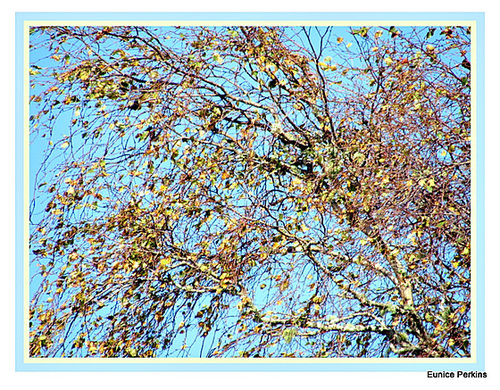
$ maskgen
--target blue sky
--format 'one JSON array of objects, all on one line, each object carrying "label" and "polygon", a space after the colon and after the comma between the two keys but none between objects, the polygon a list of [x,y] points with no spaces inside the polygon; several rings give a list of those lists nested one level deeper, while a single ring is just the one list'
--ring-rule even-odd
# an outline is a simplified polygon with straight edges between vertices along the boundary
[{"label": "blue sky", "polygon": [[[412,388],[442,389],[443,380],[433,381],[426,379],[423,373],[400,373],[366,372],[361,374],[345,372],[323,373],[244,373],[236,372],[214,373],[133,373],[98,373],[58,372],[26,373],[14,372],[14,362],[11,353],[2,355],[2,374],[5,382],[14,383],[20,388],[59,389],[71,381],[73,389],[87,389],[90,380],[93,388],[102,389],[111,387],[138,388],[152,379],[169,387],[185,387],[187,382],[195,388],[220,389],[226,383],[236,384],[243,389],[254,389],[256,380],[265,388],[270,387],[303,388],[319,382],[343,386],[385,389],[388,381]],[[348,12],[354,9],[353,4],[348,2],[304,2],[292,4],[288,1],[275,1],[257,0],[250,3],[223,1],[211,2],[192,0],[189,8],[201,11],[280,11],[284,8],[293,11]],[[488,214],[486,237],[486,249],[489,260],[496,258],[496,233],[495,222],[500,216],[496,202],[496,176],[499,166],[495,150],[500,140],[498,131],[491,131],[497,127],[494,114],[487,117],[487,129],[486,162],[487,170],[486,197]],[[14,30],[13,11],[56,11],[61,10],[78,12],[85,11],[114,11],[112,4],[94,0],[89,0],[82,3],[72,3],[50,0],[41,3],[30,0],[26,0],[21,3],[3,3],[2,28],[8,38]],[[395,10],[408,11],[449,11],[449,7],[434,0],[423,0],[416,3],[395,3],[389,0],[379,1],[359,0],[355,8],[369,11],[391,12]],[[1,146],[0,160],[4,169],[4,182],[10,190],[1,192],[1,198],[5,205],[12,205],[16,200],[14,189],[15,174],[14,169],[15,151],[14,132],[7,132]],[[488,17],[486,32],[488,36],[496,36],[496,21],[500,16],[496,2],[477,0],[473,5],[468,1],[459,1],[452,3],[455,11],[470,12],[471,8],[486,10]],[[122,1],[119,8],[124,11],[149,11],[156,12],[160,9],[171,11],[186,11],[187,6],[181,2],[175,2],[160,6],[154,2],[139,4]],[[14,207],[7,207],[3,219],[11,223],[3,225],[1,240],[9,259],[14,259]],[[498,72],[489,71],[486,107],[490,113],[496,112],[497,100],[495,92],[500,86]],[[496,296],[496,277],[500,272],[500,262],[488,260],[488,272],[486,276],[486,296]],[[14,261],[7,263],[7,282],[2,284],[1,290],[4,296],[10,296],[14,290]],[[492,362],[496,361],[496,352],[500,347],[498,338],[494,337],[487,342],[490,347],[486,351],[487,369],[494,370]],[[484,389],[494,388],[495,379],[483,381],[453,381],[454,389],[470,389],[471,383],[480,383]],[[487,327],[490,335],[496,333],[496,314],[493,306],[494,300],[488,299],[490,309],[487,313]],[[486,58],[488,64],[499,63],[494,39],[488,39]],[[14,100],[3,98],[3,112],[15,113]],[[3,61],[1,65],[5,75],[14,72],[14,61]],[[3,334],[14,334],[14,321],[2,322]],[[14,39],[7,39],[4,43],[5,52],[14,53]],[[14,300],[9,298],[6,303],[6,312],[15,313]],[[14,337],[9,337],[5,347],[9,352],[14,350]],[[11,77],[4,80],[9,90],[14,90],[15,79]],[[15,129],[14,115],[9,115],[7,128]]]}]

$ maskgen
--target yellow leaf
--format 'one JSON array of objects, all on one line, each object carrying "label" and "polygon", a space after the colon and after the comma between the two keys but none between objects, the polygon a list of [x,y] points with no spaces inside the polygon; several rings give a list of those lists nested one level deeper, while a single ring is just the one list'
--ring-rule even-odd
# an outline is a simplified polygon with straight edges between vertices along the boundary
[{"label": "yellow leaf", "polygon": [[154,315],[156,321],[159,322],[161,322],[163,320],[163,316],[161,312],[159,312],[155,313],[155,317]]},{"label": "yellow leaf", "polygon": [[318,65],[324,70],[328,68],[328,65],[327,64],[323,62],[319,62]]},{"label": "yellow leaf", "polygon": [[390,255],[395,256],[399,255],[400,251],[400,249],[398,248],[395,249],[390,252]]},{"label": "yellow leaf", "polygon": [[281,283],[279,287],[280,289],[280,291],[286,291],[284,290],[288,289],[289,285],[289,280],[288,278],[286,279]]}]

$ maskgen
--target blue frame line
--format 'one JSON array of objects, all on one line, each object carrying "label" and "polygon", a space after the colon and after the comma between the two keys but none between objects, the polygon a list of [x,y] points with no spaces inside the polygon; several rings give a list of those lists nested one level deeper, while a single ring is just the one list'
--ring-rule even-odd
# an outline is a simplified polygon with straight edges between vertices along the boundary
[{"label": "blue frame line", "polygon": [[159,13],[146,12],[140,13],[115,12],[111,13],[104,12],[94,13],[90,12],[74,13],[59,13],[41,12],[39,13],[17,13],[18,20],[55,21],[149,21],[155,22],[162,21],[233,21],[237,20],[254,21],[318,21],[378,21],[382,20],[393,21],[451,21],[456,20],[484,22],[484,13],[462,13],[458,12],[414,13],[399,12],[389,13],[378,12],[368,13],[356,13],[342,12],[334,13],[328,12],[324,13],[306,12],[274,12],[262,13],[250,12],[246,13],[234,12],[226,12],[222,13],[214,12],[198,13],[200,12],[187,13],[183,12]]},{"label": "blue frame line", "polygon": [[[274,13],[86,13],[16,13],[16,49],[15,53],[16,67],[15,113],[16,117],[15,140],[15,184],[16,200],[15,207],[16,223],[15,228],[16,314],[15,355],[16,371],[262,371],[382,371],[395,372],[456,370],[471,371],[483,371],[485,366],[485,241],[485,190],[485,94],[485,74],[484,70],[485,46],[485,13],[298,13],[294,12]],[[275,362],[270,359],[258,359],[265,362],[250,362],[246,359],[159,359],[153,362],[149,359],[106,359],[98,358],[76,359],[53,359],[47,358],[25,359],[26,340],[25,307],[25,253],[27,208],[25,202],[27,190],[25,176],[28,152],[25,148],[25,108],[28,103],[24,101],[25,81],[24,69],[25,51],[25,24],[50,22],[68,24],[86,22],[94,24],[105,22],[150,22],[154,24],[167,21],[195,23],[245,21],[267,24],[274,22],[308,23],[315,22],[349,22],[353,25],[373,22],[416,23],[468,22],[476,25],[476,137],[475,141],[476,185],[476,304],[476,358],[464,359],[357,359],[355,363],[345,359],[324,360],[290,359],[280,359]]]}]

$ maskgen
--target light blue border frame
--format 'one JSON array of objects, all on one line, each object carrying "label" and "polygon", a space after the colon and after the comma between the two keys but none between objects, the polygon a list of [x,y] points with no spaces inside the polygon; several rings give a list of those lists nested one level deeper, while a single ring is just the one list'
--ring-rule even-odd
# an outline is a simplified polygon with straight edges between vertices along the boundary
[{"label": "light blue border frame", "polygon": [[[15,296],[16,310],[15,314],[16,332],[15,366],[17,371],[256,371],[264,372],[275,371],[371,371],[403,372],[432,370],[437,371],[484,371],[485,363],[485,212],[485,69],[484,65],[485,53],[485,13],[304,13],[287,12],[283,13],[102,13],[86,13],[16,13],[16,24],[15,31],[16,45],[15,58],[16,64],[15,115],[16,119],[15,136],[15,191],[16,195],[15,210],[16,221],[15,228],[15,269],[16,273]],[[23,297],[24,289],[24,243],[25,193],[28,189],[24,187],[25,152],[24,125],[24,49],[23,22],[30,21],[66,21],[70,22],[85,21],[125,21],[133,23],[135,21],[193,21],[197,22],[212,21],[269,21],[351,21],[355,24],[370,21],[393,21],[396,26],[397,22],[420,21],[451,21],[455,20],[475,22],[477,27],[476,66],[476,203],[476,299],[476,362],[464,363],[458,359],[443,361],[437,359],[424,363],[412,359],[411,362],[384,363],[384,359],[362,363],[301,363],[299,358],[290,363],[235,363],[217,360],[207,363],[149,363],[128,361],[106,363],[104,359],[87,360],[90,362],[50,362],[52,359],[42,359],[44,363],[24,362],[24,350],[25,346]]]}]

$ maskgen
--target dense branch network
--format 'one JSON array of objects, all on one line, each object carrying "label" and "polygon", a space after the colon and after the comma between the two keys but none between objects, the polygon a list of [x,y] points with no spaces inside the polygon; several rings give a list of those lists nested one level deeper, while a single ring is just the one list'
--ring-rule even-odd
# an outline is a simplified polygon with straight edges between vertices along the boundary
[{"label": "dense branch network", "polygon": [[211,28],[87,27],[42,27],[32,30],[32,113],[31,122],[33,144],[44,150],[30,212],[32,261],[40,271],[33,275],[31,314],[30,353],[34,356],[339,357],[362,356],[461,357],[470,355],[470,68],[464,67],[471,46],[468,27],[426,28],[359,28],[346,33],[332,28],[230,27]]}]

